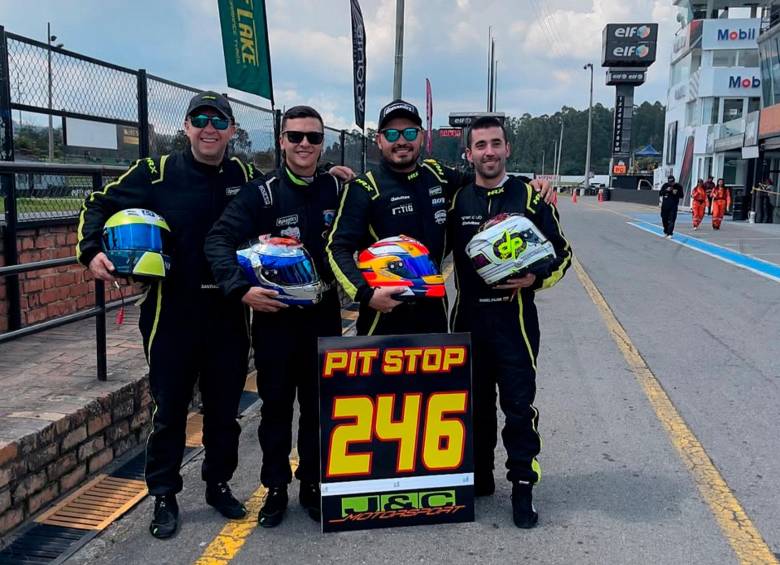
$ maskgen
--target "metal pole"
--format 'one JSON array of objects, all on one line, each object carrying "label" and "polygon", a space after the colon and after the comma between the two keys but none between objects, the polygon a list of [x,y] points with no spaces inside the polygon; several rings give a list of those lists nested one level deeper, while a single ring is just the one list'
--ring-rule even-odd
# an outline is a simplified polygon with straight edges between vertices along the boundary
[{"label": "metal pole", "polygon": [[590,187],[589,177],[590,173],[591,157],[592,117],[593,95],[593,63],[589,63],[584,66],[584,69],[590,69],[590,95],[589,100],[588,123],[587,139],[586,158],[584,184],[586,189]]},{"label": "metal pole", "polygon": [[[10,73],[8,63],[7,39],[4,28],[0,25],[0,115],[7,115],[9,119],[0,119],[0,160],[9,161],[14,161],[13,128],[11,118]],[[3,231],[3,250],[5,266],[18,265],[17,231],[16,184],[16,177],[14,173],[0,175],[0,193],[5,194],[5,227]],[[19,280],[17,274],[5,278],[8,307],[7,321],[9,330],[15,330],[21,328],[21,314]]]},{"label": "metal pole", "polygon": [[403,55],[404,14],[404,0],[396,0],[396,34],[395,57],[394,86],[393,84],[393,99],[400,99],[402,96],[402,77]]},{"label": "metal pole", "polygon": [[544,149],[542,153],[542,157],[541,174],[544,175],[545,173],[545,150]]},{"label": "metal pole", "polygon": [[148,109],[148,92],[147,75],[145,69],[139,69],[137,77],[138,113],[139,157],[142,158],[149,157],[150,153],[150,133]]},{"label": "metal pole", "polygon": [[52,71],[51,30],[50,23],[47,23],[48,67],[48,160],[53,162],[53,135],[52,112]]},{"label": "metal pole", "polygon": [[499,60],[496,60],[495,63],[494,79],[493,96],[493,112],[497,111],[497,94],[498,76],[498,72]]},{"label": "metal pole", "polygon": [[[107,381],[106,315],[105,294],[105,285],[103,281],[99,279],[94,279],[95,301],[95,306],[97,310],[95,317],[96,339],[96,354],[97,376],[99,381]],[[102,176],[99,172],[92,175],[93,191],[98,191],[102,186]]]},{"label": "metal pole", "polygon": [[345,161],[346,153],[345,149],[346,141],[346,134],[345,130],[341,130],[340,135],[340,150],[341,148],[340,157],[340,164],[345,166]]},{"label": "metal pole", "polygon": [[487,98],[486,111],[490,113],[491,102],[492,98],[491,94],[492,84],[492,74],[493,70],[491,49],[492,41],[492,26],[489,26],[488,49],[488,64],[487,69],[488,73],[487,90]]},{"label": "metal pole", "polygon": [[560,183],[560,170],[562,154],[563,127],[564,129],[563,121],[561,121],[560,139],[558,145],[558,151],[556,171],[555,174],[558,182]]}]

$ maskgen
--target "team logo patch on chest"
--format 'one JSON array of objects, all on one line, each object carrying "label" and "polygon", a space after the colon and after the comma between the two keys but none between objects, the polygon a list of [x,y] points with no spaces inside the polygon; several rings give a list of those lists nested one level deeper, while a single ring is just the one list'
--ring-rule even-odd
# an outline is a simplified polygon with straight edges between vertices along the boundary
[{"label": "team logo patch on chest", "polygon": [[461,216],[460,220],[462,226],[481,226],[483,222],[483,217],[480,215],[470,215],[466,216]]},{"label": "team logo patch on chest", "polygon": [[301,239],[301,235],[300,228],[296,226],[288,227],[280,231],[280,235],[284,237],[290,237],[300,241]]},{"label": "team logo patch on chest", "polygon": [[295,224],[299,223],[299,218],[298,214],[291,215],[280,217],[276,219],[276,226],[279,227],[291,226]]},{"label": "team logo patch on chest", "polygon": [[228,196],[235,196],[240,191],[241,187],[242,186],[234,186],[232,187],[226,187],[225,190],[225,195]]},{"label": "team logo patch on chest", "polygon": [[447,218],[447,214],[446,210],[440,209],[435,212],[434,216],[435,222],[439,225],[446,223]]},{"label": "team logo patch on chest", "polygon": [[330,228],[332,225],[335,218],[336,210],[323,210],[323,223],[326,228]]},{"label": "team logo patch on chest", "polygon": [[391,216],[400,216],[412,214],[416,211],[415,210],[414,205],[410,202],[405,204],[404,204],[391,208]]}]

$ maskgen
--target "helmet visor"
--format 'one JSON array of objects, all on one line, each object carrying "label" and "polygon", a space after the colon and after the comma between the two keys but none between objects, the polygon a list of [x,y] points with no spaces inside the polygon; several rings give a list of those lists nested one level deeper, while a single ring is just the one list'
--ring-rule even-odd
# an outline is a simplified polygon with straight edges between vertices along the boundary
[{"label": "helmet visor", "polygon": [[388,269],[393,273],[406,279],[420,278],[433,275],[438,275],[439,271],[428,256],[423,256],[413,257],[409,256],[403,257],[403,261],[394,261],[388,265]]},{"label": "helmet visor", "polygon": [[103,235],[104,245],[107,250],[130,250],[151,251],[161,253],[163,252],[163,231],[157,226],[140,223],[136,223],[106,228]]},{"label": "helmet visor", "polygon": [[280,285],[301,285],[314,283],[318,281],[318,277],[315,269],[310,259],[302,256],[292,257],[264,256],[262,260],[262,273],[264,278],[272,283]]}]

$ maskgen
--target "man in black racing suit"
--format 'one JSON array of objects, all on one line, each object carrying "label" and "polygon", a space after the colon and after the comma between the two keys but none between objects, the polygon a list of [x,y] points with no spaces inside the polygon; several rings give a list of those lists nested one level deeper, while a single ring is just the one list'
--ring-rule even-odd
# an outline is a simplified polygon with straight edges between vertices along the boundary
[{"label": "man in black racing suit", "polygon": [[[534,406],[536,367],[540,335],[534,295],[537,290],[549,288],[562,278],[571,262],[571,249],[561,230],[557,210],[543,201],[528,184],[517,178],[506,175],[505,162],[510,152],[502,124],[494,118],[477,119],[469,130],[467,156],[475,165],[476,181],[462,189],[455,195],[448,222],[454,258],[458,295],[451,319],[454,332],[471,332],[474,403],[475,489],[477,495],[492,494],[494,489],[493,472],[494,451],[497,443],[496,384],[500,394],[500,406],[505,415],[505,426],[502,432],[503,441],[508,454],[507,479],[513,483],[513,516],[517,527],[534,527],[538,517],[533,507],[531,490],[542,474],[536,458],[542,445],[537,431],[538,411]],[[489,287],[477,272],[466,252],[466,246],[486,221],[502,213],[519,213],[530,219],[553,245],[557,258],[539,272],[511,279],[500,285]]]},{"label": "man in black racing suit", "polygon": [[[380,111],[377,143],[382,155],[379,167],[360,176],[345,187],[327,249],[329,261],[337,280],[350,298],[361,305],[356,329],[359,335],[381,335],[448,332],[446,298],[426,298],[411,302],[401,302],[393,298],[395,290],[389,287],[373,289],[366,283],[355,263],[354,254],[381,239],[402,234],[416,239],[428,248],[432,260],[440,269],[445,253],[447,212],[453,194],[473,178],[441,165],[434,160],[426,160],[419,166],[418,161],[422,145],[422,121],[416,106],[402,100],[394,100]],[[535,188],[552,197],[549,183],[534,181]]]},{"label": "man in black racing suit", "polygon": [[98,278],[113,283],[113,266],[101,249],[104,222],[115,213],[126,208],[145,208],[160,214],[172,229],[171,269],[166,278],[149,284],[141,306],[139,326],[149,367],[150,388],[154,403],[152,429],[147,442],[145,476],[149,493],[155,497],[154,516],[149,530],[157,538],[168,538],[177,531],[179,514],[176,495],[183,487],[179,470],[185,446],[186,417],[196,379],[202,394],[204,459],[201,476],[207,483],[206,500],[227,518],[243,518],[245,507],[234,498],[227,483],[236,469],[240,429],[236,416],[247,373],[249,340],[246,308],[239,302],[225,299],[217,288],[202,249],[205,236],[239,188],[254,177],[254,167],[225,155],[227,144],[235,132],[235,120],[228,100],[218,93],[205,92],[192,97],[183,126],[191,147],[157,158],[140,159],[128,171],[85,200],[78,231],[77,258]]},{"label": "man in black racing suit", "polygon": [[[339,182],[334,176],[316,170],[323,143],[323,123],[319,113],[307,106],[296,106],[286,111],[282,120],[281,146],[285,157],[285,164],[267,179],[257,179],[243,188],[216,223],[206,239],[206,253],[217,281],[229,299],[238,304],[242,301],[255,309],[252,332],[259,397],[263,400],[258,434],[262,450],[261,482],[268,488],[268,495],[259,516],[259,525],[272,528],[282,521],[288,500],[287,487],[292,478],[289,460],[292,443],[293,406],[297,391],[300,414],[297,443],[300,462],[295,474],[300,482],[299,501],[313,519],[320,520],[319,453],[319,411],[317,357],[317,337],[341,336],[340,303],[330,267],[325,257],[325,244],[334,218],[338,200]],[[308,306],[288,306],[275,299],[277,291],[250,285],[237,263],[235,251],[247,241],[262,234],[292,237],[301,241],[312,257],[318,272],[327,289],[320,303]]]}]

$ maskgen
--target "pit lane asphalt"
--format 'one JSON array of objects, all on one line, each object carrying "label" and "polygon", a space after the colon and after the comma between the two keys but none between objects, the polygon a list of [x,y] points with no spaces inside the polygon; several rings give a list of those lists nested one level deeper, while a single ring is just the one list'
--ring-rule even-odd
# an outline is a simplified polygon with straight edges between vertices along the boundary
[{"label": "pit lane asphalt", "polygon": [[[542,481],[534,491],[541,522],[535,530],[521,531],[512,526],[508,485],[498,467],[496,495],[476,501],[476,523],[393,529],[323,535],[297,504],[297,485],[290,486],[291,503],[285,523],[275,529],[253,531],[232,563],[320,563],[525,563],[736,563],[740,561],[696,485],[696,478],[682,461],[663,426],[573,269],[557,287],[537,294],[542,330],[536,405],[540,411]],[[772,551],[780,553],[780,480],[776,472],[780,455],[780,364],[776,353],[780,331],[780,295],[778,283],[633,227],[628,221],[652,221],[655,209],[611,201],[597,206],[592,199],[581,199],[577,206],[565,201],[560,204],[564,229],[580,261],[666,393]],[[184,469],[185,489],[180,498],[183,521],[181,531],[173,540],[155,541],[147,532],[152,503],[149,498],[69,560],[74,563],[194,563],[226,522],[204,502],[198,458]],[[247,499],[258,487],[260,451],[256,441],[257,409],[242,417],[240,467],[232,483],[237,496]],[[750,255],[750,240],[746,235],[740,245]],[[505,458],[500,447],[496,464]]]}]

